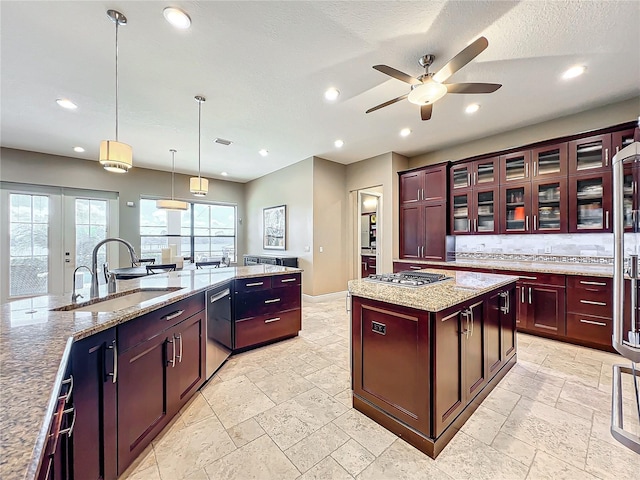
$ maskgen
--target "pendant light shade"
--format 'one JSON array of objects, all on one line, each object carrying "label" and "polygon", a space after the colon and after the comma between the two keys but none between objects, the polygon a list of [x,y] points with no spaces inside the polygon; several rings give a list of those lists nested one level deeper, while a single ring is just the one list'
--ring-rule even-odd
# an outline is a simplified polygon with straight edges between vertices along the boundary
[{"label": "pendant light shade", "polygon": [[201,111],[202,103],[206,101],[205,97],[199,95],[194,98],[198,103],[198,177],[194,177],[190,178],[190,191],[195,196],[202,197],[207,195],[208,191],[208,179],[202,178],[201,175]]},{"label": "pendant light shade", "polygon": [[156,208],[161,209],[167,210],[171,210],[184,211],[188,209],[188,205],[187,202],[176,200],[174,198],[174,177],[175,161],[175,157],[176,149],[169,149],[172,154],[172,166],[171,189],[171,199],[161,199],[156,201]]},{"label": "pendant light shade", "polygon": [[127,21],[126,17],[120,12],[113,10],[108,10],[107,14],[111,20],[115,23],[115,78],[116,82],[115,108],[116,112],[115,125],[115,141],[111,140],[105,140],[101,142],[99,161],[107,171],[117,173],[126,173],[132,166],[132,149],[130,145],[118,141],[118,28],[122,25],[126,25]]}]

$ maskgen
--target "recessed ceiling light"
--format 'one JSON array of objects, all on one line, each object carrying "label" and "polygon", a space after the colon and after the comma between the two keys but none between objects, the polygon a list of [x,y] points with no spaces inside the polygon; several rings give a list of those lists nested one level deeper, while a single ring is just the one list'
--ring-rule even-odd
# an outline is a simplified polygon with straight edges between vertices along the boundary
[{"label": "recessed ceiling light", "polygon": [[73,148],[74,151],[80,153],[85,152],[85,149],[83,147],[77,146]]},{"label": "recessed ceiling light", "polygon": [[481,105],[473,103],[475,104],[470,104],[466,107],[465,112],[469,114],[474,113],[478,111]]},{"label": "recessed ceiling light", "polygon": [[329,101],[334,101],[339,97],[340,93],[336,88],[330,87],[332,88],[327,89],[324,94],[325,99]]},{"label": "recessed ceiling light", "polygon": [[258,153],[262,156],[265,157],[267,156],[269,152],[265,149],[261,149]]},{"label": "recessed ceiling light", "polygon": [[228,173],[226,172],[221,172],[221,175],[226,177],[227,175],[228,177]]},{"label": "recessed ceiling light", "polygon": [[65,98],[61,98],[56,100],[56,103],[60,106],[66,109],[75,110],[78,106],[70,100]]},{"label": "recessed ceiling light", "polygon": [[562,78],[566,80],[571,79],[577,77],[581,75],[585,72],[586,68],[587,67],[581,66],[573,66],[567,70],[563,73]]},{"label": "recessed ceiling light", "polygon": [[173,26],[180,29],[185,29],[189,28],[191,24],[191,20],[188,14],[182,10],[178,8],[172,7],[168,7],[163,10],[163,14],[166,20]]},{"label": "recessed ceiling light", "polygon": [[335,141],[334,144],[336,148],[340,148],[344,145],[344,141],[340,139],[339,139]]},{"label": "recessed ceiling light", "polygon": [[400,134],[402,137],[406,137],[410,135],[411,133],[411,129],[407,128],[403,128],[400,132]]}]

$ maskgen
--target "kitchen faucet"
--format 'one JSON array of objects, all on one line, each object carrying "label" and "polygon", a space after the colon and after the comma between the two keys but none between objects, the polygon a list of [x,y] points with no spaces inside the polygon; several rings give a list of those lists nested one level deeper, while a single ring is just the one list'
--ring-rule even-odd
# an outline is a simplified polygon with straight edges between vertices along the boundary
[{"label": "kitchen faucet", "polygon": [[129,251],[132,264],[138,262],[138,259],[133,246],[127,241],[123,239],[113,237],[115,238],[108,238],[101,241],[94,247],[92,254],[92,262],[91,273],[92,277],[91,282],[90,297],[91,299],[99,297],[98,275],[97,266],[97,254],[100,247],[105,244],[113,241],[123,243]]},{"label": "kitchen faucet", "polygon": [[86,268],[93,277],[93,273],[89,267],[84,265],[83,265],[76,267],[73,273],[73,292],[71,298],[72,303],[76,303],[78,298],[83,298],[83,297],[80,293],[76,293],[76,280],[75,282],[76,274],[80,268]]}]

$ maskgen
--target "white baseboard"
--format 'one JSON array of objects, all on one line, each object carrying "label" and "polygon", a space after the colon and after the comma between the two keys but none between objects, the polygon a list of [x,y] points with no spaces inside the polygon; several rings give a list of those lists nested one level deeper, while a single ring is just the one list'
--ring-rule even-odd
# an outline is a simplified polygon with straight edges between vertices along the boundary
[{"label": "white baseboard", "polygon": [[319,295],[314,296],[305,294],[302,295],[303,300],[307,302],[314,303],[326,301],[345,299],[348,291],[341,291],[339,292],[335,292],[327,294]]}]

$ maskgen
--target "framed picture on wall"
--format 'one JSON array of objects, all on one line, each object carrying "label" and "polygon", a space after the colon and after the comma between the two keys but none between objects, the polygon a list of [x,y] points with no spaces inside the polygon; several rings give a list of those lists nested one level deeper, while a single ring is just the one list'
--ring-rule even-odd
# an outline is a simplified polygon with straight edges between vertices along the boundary
[{"label": "framed picture on wall", "polygon": [[263,208],[263,249],[285,250],[286,242],[286,205]]}]

